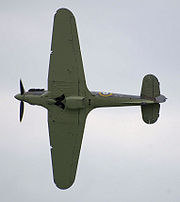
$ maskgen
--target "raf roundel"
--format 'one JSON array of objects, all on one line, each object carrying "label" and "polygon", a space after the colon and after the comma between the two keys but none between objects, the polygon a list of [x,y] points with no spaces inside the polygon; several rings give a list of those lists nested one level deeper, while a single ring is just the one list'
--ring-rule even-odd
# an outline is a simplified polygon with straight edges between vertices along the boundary
[{"label": "raf roundel", "polygon": [[112,93],[104,92],[99,92],[99,95],[104,97],[108,97],[112,96]]}]

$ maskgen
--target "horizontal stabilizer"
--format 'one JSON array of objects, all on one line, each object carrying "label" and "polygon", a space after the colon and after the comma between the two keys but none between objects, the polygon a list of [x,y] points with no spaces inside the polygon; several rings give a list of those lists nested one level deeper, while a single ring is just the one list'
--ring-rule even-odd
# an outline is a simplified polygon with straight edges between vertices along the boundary
[{"label": "horizontal stabilizer", "polygon": [[157,104],[153,104],[143,105],[141,106],[142,118],[144,122],[148,124],[152,124],[156,122],[159,116],[160,104],[156,103]]},{"label": "horizontal stabilizer", "polygon": [[151,74],[146,75],[143,79],[141,93],[141,97],[147,99],[149,98],[150,99],[160,96],[160,92],[158,79],[153,75]]}]

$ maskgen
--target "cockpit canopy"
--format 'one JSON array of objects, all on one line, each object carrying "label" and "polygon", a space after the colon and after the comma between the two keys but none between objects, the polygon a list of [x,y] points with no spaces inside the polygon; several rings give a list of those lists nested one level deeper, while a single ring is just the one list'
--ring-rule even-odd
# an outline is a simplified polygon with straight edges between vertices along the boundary
[{"label": "cockpit canopy", "polygon": [[40,91],[44,91],[44,89],[39,89],[31,88],[33,89],[29,89],[28,92]]}]

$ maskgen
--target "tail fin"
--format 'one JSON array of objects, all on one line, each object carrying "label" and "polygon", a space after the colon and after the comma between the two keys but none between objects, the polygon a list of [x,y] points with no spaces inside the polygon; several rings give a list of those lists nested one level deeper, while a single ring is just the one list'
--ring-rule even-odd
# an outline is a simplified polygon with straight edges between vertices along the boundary
[{"label": "tail fin", "polygon": [[[159,96],[160,98],[160,91],[158,79],[153,75],[151,74],[147,75],[146,75],[143,79],[141,91],[141,98],[150,100],[154,100],[156,102],[156,100]],[[159,116],[160,105],[159,103],[155,103],[153,104],[146,104],[141,106],[141,110],[142,116],[143,121],[148,124],[152,124],[156,122]]]}]

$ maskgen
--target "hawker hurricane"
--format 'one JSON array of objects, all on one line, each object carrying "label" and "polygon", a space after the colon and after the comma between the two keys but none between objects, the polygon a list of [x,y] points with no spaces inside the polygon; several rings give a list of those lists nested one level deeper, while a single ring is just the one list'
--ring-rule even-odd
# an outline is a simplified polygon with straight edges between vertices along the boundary
[{"label": "hawker hurricane", "polygon": [[52,40],[50,59],[48,77],[48,89],[31,89],[26,92],[20,79],[20,94],[15,95],[15,98],[20,101],[20,121],[22,121],[24,109],[24,101],[32,105],[38,105],[47,109],[48,113],[48,117],[49,137],[50,141],[52,162],[54,181],[58,188],[63,189],[69,188],[74,183],[77,168],[78,160],[80,152],[86,118],[89,112],[94,109],[100,107],[140,106],[142,114],[143,121],[148,124],[152,124],[156,122],[159,115],[160,103],[165,102],[166,97],[160,94],[159,83],[157,78],[151,74],[146,75],[143,79],[140,96],[128,95],[121,94],[90,91],[87,87],[84,72],[78,37],[75,19],[70,10],[62,8],[64,9],[58,9],[54,17],[54,22]]}]

